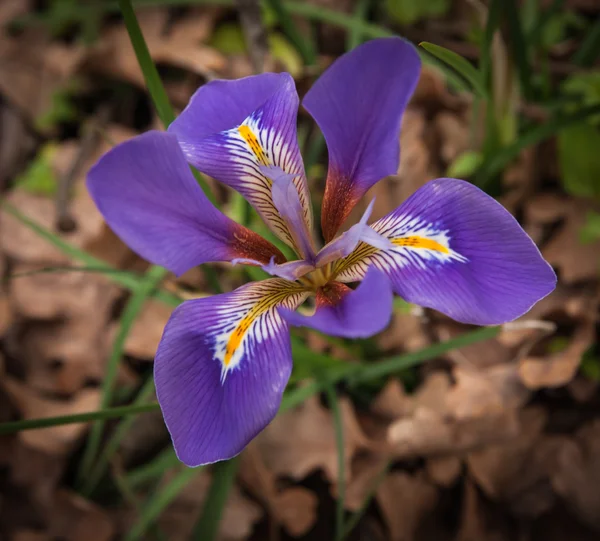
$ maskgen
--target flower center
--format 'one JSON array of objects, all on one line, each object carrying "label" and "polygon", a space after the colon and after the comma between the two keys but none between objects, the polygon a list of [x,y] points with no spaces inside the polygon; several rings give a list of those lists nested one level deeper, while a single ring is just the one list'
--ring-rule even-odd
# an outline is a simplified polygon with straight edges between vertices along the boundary
[{"label": "flower center", "polygon": [[332,272],[333,266],[330,262],[322,267],[317,268],[314,270],[298,279],[301,284],[315,291],[329,283],[333,274]]}]

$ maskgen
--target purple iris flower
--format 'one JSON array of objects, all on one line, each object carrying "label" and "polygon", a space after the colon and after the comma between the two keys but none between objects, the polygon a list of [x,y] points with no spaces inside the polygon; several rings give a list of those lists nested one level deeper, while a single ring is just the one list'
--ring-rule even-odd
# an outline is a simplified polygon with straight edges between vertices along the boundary
[{"label": "purple iris flower", "polygon": [[[155,377],[157,395],[178,456],[186,465],[195,466],[235,457],[275,416],[292,369],[289,326],[304,326],[344,338],[368,337],[382,330],[391,319],[393,291],[409,302],[436,309],[459,321],[479,325],[501,324],[519,317],[555,288],[556,275],[515,219],[493,199],[468,182],[447,178],[430,181],[390,214],[368,226],[371,204],[359,223],[340,234],[340,228],[354,206],[377,181],[398,171],[400,119],[419,78],[420,60],[414,47],[397,37],[370,41],[338,59],[317,81],[302,102],[324,133],[329,153],[329,166],[322,210],[322,230],[326,245],[318,251],[313,235],[313,219],[306,177],[297,142],[296,121],[299,101],[291,75],[268,73],[232,81],[216,80],[202,86],[166,132],[150,131],[118,146],[107,153],[89,173],[88,188],[110,227],[141,256],[180,274],[197,265],[216,260],[261,266],[274,277],[245,285],[229,293],[184,302],[171,315],[155,357]],[[298,260],[289,262],[274,245],[225,216],[210,203],[194,179],[188,164],[243,194],[276,235],[298,254]],[[308,317],[295,311],[309,296],[315,296],[315,313]],[[354,290],[345,284],[360,283]]]}]

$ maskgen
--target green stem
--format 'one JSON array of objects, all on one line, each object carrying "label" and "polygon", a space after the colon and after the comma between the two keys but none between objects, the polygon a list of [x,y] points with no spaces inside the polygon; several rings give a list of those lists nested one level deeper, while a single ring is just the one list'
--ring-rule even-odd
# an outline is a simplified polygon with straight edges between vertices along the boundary
[{"label": "green stem", "polygon": [[227,461],[218,463],[213,466],[213,479],[200,516],[195,526],[191,539],[195,541],[211,541],[217,537],[221,516],[231,488],[233,485],[239,465],[239,458],[234,458]]},{"label": "green stem", "polygon": [[[97,461],[85,479],[82,492],[85,496],[89,496],[102,478],[109,464],[111,459],[117,451],[122,440],[135,420],[135,416],[130,416],[119,423],[111,437],[103,447],[102,451]],[[150,376],[136,396],[133,406],[139,406],[144,404],[153,396],[154,390],[154,381]]]}]

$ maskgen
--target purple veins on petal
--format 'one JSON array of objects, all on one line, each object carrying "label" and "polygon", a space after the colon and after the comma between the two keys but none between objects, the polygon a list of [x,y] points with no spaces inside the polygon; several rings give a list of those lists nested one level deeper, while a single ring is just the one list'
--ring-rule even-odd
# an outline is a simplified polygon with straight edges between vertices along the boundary
[{"label": "purple veins on petal", "polygon": [[279,309],[282,316],[290,325],[308,327],[330,335],[351,338],[364,338],[369,337],[383,330],[389,323],[392,312],[393,293],[389,279],[382,272],[375,268],[370,268],[356,290],[352,290],[342,284],[334,283],[325,286],[318,294],[317,308],[313,316],[306,316],[286,308]]},{"label": "purple veins on petal", "polygon": [[478,188],[464,181],[446,178],[431,181],[417,191],[397,209],[372,225],[377,232],[389,238],[394,247],[390,250],[376,250],[361,245],[336,267],[337,279],[344,282],[360,279],[372,264],[388,275],[396,293],[409,302],[438,310],[461,322],[482,325],[499,324],[513,320],[527,312],[534,304],[554,290],[556,283],[556,276],[533,242],[510,213],[497,202]]},{"label": "purple veins on petal", "polygon": [[332,240],[345,219],[355,205],[371,186],[384,177],[396,173],[399,161],[399,134],[402,114],[416,86],[420,71],[420,58],[414,46],[399,38],[385,38],[369,41],[340,57],[322,75],[305,96],[303,104],[316,121],[325,136],[329,157],[329,166],[325,193],[322,208],[322,227],[326,242]]},{"label": "purple veins on petal", "polygon": [[165,132],[151,131],[118,145],[104,155],[90,171],[87,178],[88,189],[98,208],[113,231],[140,256],[180,274],[194,266],[211,261],[228,261],[242,257],[255,259],[265,264],[273,257],[277,263],[286,260],[277,248],[255,233],[229,219],[211,204],[194,178],[174,135]]},{"label": "purple veins on petal", "polygon": [[292,368],[291,350],[288,326],[276,310],[279,305],[294,309],[306,296],[306,292],[299,286],[280,279],[270,279],[260,282],[248,284],[230,293],[185,302],[174,311],[166,327],[157,352],[154,371],[158,400],[177,455],[182,462],[192,467],[230,458],[238,454],[276,415]]},{"label": "purple veins on petal", "polygon": [[272,181],[271,192],[274,205],[281,216],[285,221],[297,247],[300,251],[300,256],[308,260],[313,260],[315,255],[313,244],[304,216],[303,207],[298,194],[297,188],[293,181],[297,175],[286,173],[280,167],[274,166],[260,166],[260,172]]},{"label": "purple veins on petal", "polygon": [[[260,171],[262,166],[275,166],[292,175],[302,207],[301,216],[305,223],[305,229],[312,230],[312,209],[302,160],[297,142],[296,124],[299,101],[293,78],[288,73],[268,74],[270,92],[266,93],[261,79],[257,76],[244,86],[248,91],[247,95],[238,93],[242,87],[234,85],[235,102],[242,103],[246,98],[255,107],[245,115],[223,129],[200,137],[194,134],[192,127],[194,121],[202,122],[197,113],[198,107],[190,105],[179,118],[186,116],[186,120],[175,121],[169,129],[175,133],[189,161],[202,172],[235,189],[245,197],[275,234],[282,240],[300,252],[288,227],[273,203],[271,191],[271,180]],[[252,91],[253,85],[259,82],[262,101],[258,102],[257,95]]]},{"label": "purple veins on petal", "polygon": [[391,248],[392,245],[389,239],[373,230],[367,223],[372,211],[375,200],[374,198],[369,204],[366,210],[358,223],[350,227],[350,229],[324,247],[317,256],[316,262],[317,266],[322,266],[337,259],[343,258],[352,253],[361,241],[373,247],[383,250]]}]

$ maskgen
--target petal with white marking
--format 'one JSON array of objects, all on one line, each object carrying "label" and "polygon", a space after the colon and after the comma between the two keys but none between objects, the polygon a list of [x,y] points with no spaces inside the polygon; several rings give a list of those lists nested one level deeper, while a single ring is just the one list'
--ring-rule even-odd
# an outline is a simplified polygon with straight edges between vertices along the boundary
[{"label": "petal with white marking", "polygon": [[389,238],[394,247],[383,251],[361,242],[354,252],[336,264],[334,271],[337,281],[350,282],[362,279],[371,264],[388,274],[396,293],[409,302],[436,309],[461,322],[484,325],[498,324],[513,320],[527,312],[533,305],[552,291],[556,283],[555,273],[542,257],[537,247],[512,216],[499,203],[476,187],[466,182],[454,179],[437,179],[426,184],[397,209],[371,226],[377,233]]},{"label": "petal with white marking", "polygon": [[299,285],[282,279],[274,278],[246,285],[230,293],[185,302],[174,311],[166,327],[156,355],[155,378],[158,399],[178,457],[188,466],[196,466],[230,458],[238,454],[275,416],[292,369],[291,349],[288,326],[277,311],[279,307],[295,309],[309,294]]}]

